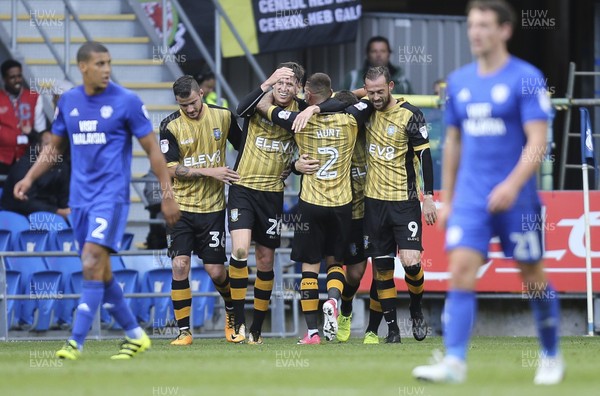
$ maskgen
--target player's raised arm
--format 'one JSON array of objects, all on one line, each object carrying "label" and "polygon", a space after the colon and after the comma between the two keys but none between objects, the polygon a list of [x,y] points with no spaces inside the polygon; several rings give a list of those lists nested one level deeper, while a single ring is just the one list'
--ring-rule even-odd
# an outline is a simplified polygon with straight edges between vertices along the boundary
[{"label": "player's raised arm", "polygon": [[271,90],[273,86],[278,81],[283,78],[290,78],[294,77],[294,73],[292,69],[285,67],[281,67],[274,71],[272,75],[263,82],[260,87],[252,91],[241,100],[236,110],[239,117],[247,117],[253,115],[256,106],[265,93]]},{"label": "player's raised arm", "polygon": [[265,94],[256,107],[257,111],[270,121],[292,133],[294,133],[292,128],[294,120],[299,113],[297,112],[289,111],[277,106],[273,105],[273,95],[271,91],[270,93]]},{"label": "player's raised arm", "polygon": [[227,140],[231,143],[235,150],[239,151],[242,139],[242,131],[238,125],[237,120],[233,113],[230,112],[231,115],[230,126],[227,137]]},{"label": "player's raised arm", "polygon": [[153,132],[147,135],[138,139],[140,144],[147,154],[149,158],[152,170],[156,175],[160,183],[162,192],[162,197],[161,210],[168,225],[172,225],[176,223],[180,216],[179,206],[178,205],[174,198],[171,182],[171,177],[167,169],[165,159],[161,153]]},{"label": "player's raised arm", "polygon": [[59,159],[67,146],[68,142],[66,138],[53,134],[50,142],[48,145],[44,146],[36,161],[32,167],[27,173],[23,179],[16,183],[13,192],[16,199],[23,200],[27,200],[27,193],[35,181],[36,180],[53,166]]},{"label": "player's raised arm", "polygon": [[345,112],[351,114],[356,120],[360,129],[370,117],[374,110],[374,108],[371,102],[363,99],[357,103],[352,105],[345,108]]}]

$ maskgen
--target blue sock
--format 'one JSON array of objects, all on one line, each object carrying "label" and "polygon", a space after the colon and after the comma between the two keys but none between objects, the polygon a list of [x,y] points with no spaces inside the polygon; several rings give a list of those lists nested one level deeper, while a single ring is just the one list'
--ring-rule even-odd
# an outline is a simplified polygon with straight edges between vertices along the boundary
[{"label": "blue sock", "polygon": [[137,329],[139,326],[130,308],[124,298],[122,290],[119,284],[118,284],[113,277],[109,282],[105,283],[103,307],[114,317],[117,322],[125,331],[127,336],[131,338],[139,338]]},{"label": "blue sock", "polygon": [[82,348],[87,334],[89,331],[96,313],[104,295],[104,283],[101,281],[83,280],[82,285],[82,294],[78,304],[76,316],[74,321],[71,339],[77,342],[81,349]]},{"label": "blue sock", "polygon": [[452,356],[464,360],[466,359],[466,353],[471,333],[476,315],[476,294],[472,291],[458,290],[454,289],[449,291],[446,298],[443,319],[443,324],[444,342],[447,356]]},{"label": "blue sock", "polygon": [[549,357],[555,357],[558,351],[558,334],[560,319],[560,310],[558,296],[555,290],[549,282],[544,291],[536,292],[535,297],[530,300],[530,305],[532,309],[537,328],[542,351]]}]

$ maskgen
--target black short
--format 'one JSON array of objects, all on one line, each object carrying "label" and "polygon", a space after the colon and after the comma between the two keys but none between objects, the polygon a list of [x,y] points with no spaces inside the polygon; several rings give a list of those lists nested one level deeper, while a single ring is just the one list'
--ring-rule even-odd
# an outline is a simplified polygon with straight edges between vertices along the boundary
[{"label": "black short", "polygon": [[170,257],[181,256],[191,256],[192,251],[206,264],[224,264],[226,260],[225,249],[226,234],[225,233],[225,210],[209,213],[195,213],[182,211],[180,218],[173,227],[167,227],[167,237],[168,253]]},{"label": "black short", "polygon": [[344,265],[353,265],[361,262],[366,260],[365,254],[364,243],[363,220],[362,218],[358,219],[352,219],[350,235],[348,240],[347,247],[344,259]]},{"label": "black short", "polygon": [[229,189],[228,202],[228,225],[229,231],[241,229],[248,229],[252,230],[252,239],[257,243],[263,246],[274,249],[280,246],[281,221],[282,217],[283,199],[283,192],[268,192],[251,189],[243,186],[231,185]]},{"label": "black short", "polygon": [[294,225],[294,238],[292,244],[291,260],[312,264],[321,262],[322,258],[326,256],[334,256],[337,261],[343,261],[347,247],[347,243],[350,232],[352,203],[336,207],[327,207],[315,205],[299,200],[297,208],[298,222]]},{"label": "black short", "polygon": [[374,257],[392,254],[396,255],[396,249],[417,250],[422,251],[422,227],[420,202],[416,200],[404,201],[384,201],[365,197],[364,238],[366,256]]}]

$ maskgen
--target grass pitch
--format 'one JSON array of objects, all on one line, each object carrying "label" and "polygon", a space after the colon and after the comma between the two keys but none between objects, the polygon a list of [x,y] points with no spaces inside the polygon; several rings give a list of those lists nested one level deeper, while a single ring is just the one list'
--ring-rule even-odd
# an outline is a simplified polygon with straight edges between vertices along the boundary
[{"label": "grass pitch", "polygon": [[566,380],[556,387],[539,387],[532,384],[538,352],[536,338],[496,337],[481,337],[473,339],[469,353],[469,370],[467,383],[460,385],[440,385],[418,382],[409,375],[414,366],[427,363],[433,349],[442,347],[441,337],[431,337],[420,343],[410,339],[403,340],[403,344],[362,345],[362,339],[354,338],[347,344],[331,343],[313,346],[297,346],[294,339],[266,339],[264,345],[232,345],[221,339],[197,339],[191,347],[171,347],[168,340],[154,340],[152,349],[132,361],[110,361],[109,356],[118,350],[118,341],[87,341],[82,359],[73,362],[54,359],[53,354],[63,343],[54,341],[0,343],[0,395],[97,395],[101,396],[136,395],[156,396],[235,395],[280,395],[284,396],[351,395],[401,396],[542,395],[600,395],[600,363],[598,357],[600,338],[574,337],[563,338],[562,349],[567,366]]}]

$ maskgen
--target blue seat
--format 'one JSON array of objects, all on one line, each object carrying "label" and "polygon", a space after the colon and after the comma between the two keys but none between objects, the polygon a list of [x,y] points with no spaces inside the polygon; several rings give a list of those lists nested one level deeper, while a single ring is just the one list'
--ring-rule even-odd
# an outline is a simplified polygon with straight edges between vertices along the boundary
[{"label": "blue seat", "polygon": [[49,231],[37,230],[26,230],[20,232],[18,236],[18,245],[16,250],[22,251],[33,252],[43,252],[48,250],[49,235]]},{"label": "blue seat", "polygon": [[[138,272],[134,270],[124,269],[120,269],[122,270],[113,271],[113,275],[115,280],[119,285],[122,289],[124,294],[135,293],[137,290]],[[121,329],[121,326],[114,320],[110,322],[109,328],[116,329]],[[126,298],[126,301],[130,308],[133,308],[132,303],[134,299],[130,298]]]},{"label": "blue seat", "polygon": [[[61,272],[57,271],[43,271],[32,274],[31,284],[31,294],[37,297],[46,297],[56,295],[58,295],[59,290],[59,286],[62,276]],[[53,320],[53,316],[57,314],[56,305],[59,300],[44,298],[36,300],[33,324],[33,330],[38,331],[44,331],[48,330]]]},{"label": "blue seat", "polygon": [[53,250],[63,251],[67,251],[76,252],[77,248],[75,237],[73,229],[68,228],[55,232],[55,234]]},{"label": "blue seat", "polygon": [[134,234],[130,233],[124,233],[123,236],[121,244],[121,250],[130,250],[134,238]]},{"label": "blue seat", "polygon": [[49,234],[49,246],[52,250],[56,244],[56,233],[70,227],[64,218],[56,213],[41,211],[31,213],[28,217],[30,224],[30,229],[47,231]]},{"label": "blue seat", "polygon": [[[155,269],[166,268],[171,269],[171,260],[165,255],[157,255],[141,254],[143,255],[129,256],[121,256],[122,260],[126,268],[135,270],[139,273],[138,280],[138,285],[137,290],[146,292],[148,289],[146,285],[146,273],[151,270]],[[132,306],[134,313],[140,322],[149,323],[151,319],[150,316],[150,312],[153,302],[152,298],[138,298],[133,301]]]},{"label": "blue seat", "polygon": [[121,256],[110,256],[111,267],[112,271],[123,270],[121,269],[126,269],[124,264],[121,258]]},{"label": "blue seat", "polygon": [[[212,318],[214,310],[214,306],[216,301],[216,297],[206,296],[192,297],[193,323],[193,328],[202,327],[206,320]],[[203,267],[191,267],[190,285],[192,293],[199,292],[212,292],[216,290],[212,281],[209,275]]]},{"label": "blue seat", "polygon": [[[155,269],[151,270],[146,273],[146,292],[155,293],[168,293],[171,291],[172,271],[170,268],[165,268],[161,269]],[[170,296],[165,297],[156,297],[152,298],[151,305],[155,314],[151,315],[153,328],[161,328],[166,326],[173,317],[173,308]]]},{"label": "blue seat", "polygon": [[[73,273],[82,271],[82,264],[79,257],[46,257],[45,259],[48,269],[54,271],[58,271],[62,273],[61,281],[59,287],[59,292],[66,294],[74,294],[75,292],[71,286],[71,277]],[[73,313],[77,305],[77,299],[62,299],[57,302],[55,309],[56,314],[54,319],[57,319],[59,324],[65,324],[70,325],[72,322]]]},{"label": "blue seat", "polygon": [[7,230],[11,232],[11,241],[9,249],[14,250],[18,250],[18,236],[21,231],[30,230],[29,220],[26,217],[16,213],[8,211],[0,211],[0,230]]},{"label": "blue seat", "polygon": [[[36,294],[48,294],[57,293],[61,278],[61,273],[56,271],[48,271],[46,264],[42,257],[5,257],[6,268],[21,272],[21,277],[18,290],[18,294],[27,294],[32,296]],[[38,300],[32,299],[30,300],[15,301],[15,311],[21,324],[34,325],[34,330],[44,330],[44,324],[51,319],[42,315],[51,315],[57,300]],[[34,324],[34,316],[36,309],[38,312],[38,320]],[[38,328],[38,324],[43,327]]]},{"label": "blue seat", "polygon": [[12,233],[8,230],[0,230],[0,251],[10,251],[11,243],[11,235]]},{"label": "blue seat", "polygon": [[[7,286],[6,295],[13,295],[18,294],[20,282],[21,274],[20,272],[11,270],[6,270],[6,280]],[[12,327],[13,323],[16,324],[14,320],[18,318],[15,314],[15,309],[17,300],[9,299],[11,300],[7,300],[7,322],[8,328]]]}]

